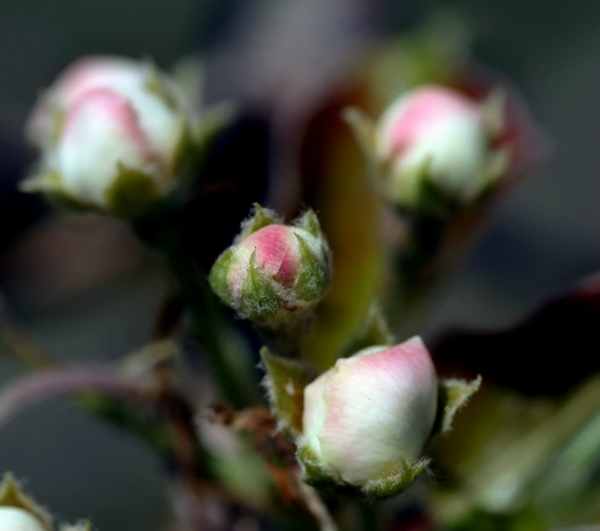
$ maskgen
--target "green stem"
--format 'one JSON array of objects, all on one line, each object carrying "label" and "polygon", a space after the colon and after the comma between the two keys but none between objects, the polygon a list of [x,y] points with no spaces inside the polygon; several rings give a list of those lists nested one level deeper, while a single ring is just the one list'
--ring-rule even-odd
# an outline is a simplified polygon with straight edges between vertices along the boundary
[{"label": "green stem", "polygon": [[393,291],[393,296],[388,306],[388,314],[396,332],[401,338],[411,335],[417,329],[421,314],[425,307],[428,299],[439,280],[438,261],[442,250],[448,224],[448,219],[444,218],[423,215],[412,217],[408,222],[408,236],[404,246],[400,249],[395,258],[395,263],[397,274],[396,284]]},{"label": "green stem", "polygon": [[197,269],[185,252],[178,238],[173,237],[164,242],[161,249],[165,257],[169,267],[180,288],[181,292],[187,303],[193,323],[195,333],[204,351],[225,400],[236,409],[242,408],[248,403],[244,391],[246,382],[239,382],[239,373],[232,367],[224,347],[222,321],[218,306],[206,279]]}]

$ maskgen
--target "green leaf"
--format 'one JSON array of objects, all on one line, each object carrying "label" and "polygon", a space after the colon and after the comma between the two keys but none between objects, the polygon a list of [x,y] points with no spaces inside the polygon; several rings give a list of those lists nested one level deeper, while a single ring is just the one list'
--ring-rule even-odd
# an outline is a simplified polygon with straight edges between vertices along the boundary
[{"label": "green leaf", "polygon": [[434,425],[433,434],[445,434],[451,430],[453,420],[458,410],[465,406],[472,395],[479,390],[482,380],[480,375],[474,380],[468,382],[464,380],[456,379],[444,379],[440,380],[438,391],[438,414]]},{"label": "green leaf", "polygon": [[9,472],[4,475],[0,488],[0,507],[13,507],[23,509],[39,520],[48,531],[52,531],[52,519],[49,513],[23,492],[19,484],[11,472]]},{"label": "green leaf", "polygon": [[302,433],[302,420],[304,404],[304,389],[313,379],[315,375],[309,366],[299,361],[274,355],[264,346],[260,352],[266,374],[263,384],[266,388],[271,408],[277,417],[280,425],[290,431],[297,436]]}]

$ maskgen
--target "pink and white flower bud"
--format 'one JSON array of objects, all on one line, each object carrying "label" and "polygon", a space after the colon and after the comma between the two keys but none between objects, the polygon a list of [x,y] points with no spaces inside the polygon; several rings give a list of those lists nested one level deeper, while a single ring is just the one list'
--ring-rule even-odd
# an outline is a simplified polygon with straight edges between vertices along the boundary
[{"label": "pink and white flower bud", "polygon": [[180,154],[182,142],[190,126],[187,117],[190,110],[173,84],[166,76],[144,63],[126,59],[100,57],[80,61],[67,70],[42,97],[33,111],[28,127],[29,140],[42,150],[41,175],[52,175],[53,192],[57,189],[76,201],[110,210],[108,194],[115,183],[125,172],[148,177],[148,186],[161,193],[170,189],[176,179],[177,158]]},{"label": "pink and white flower bud", "polygon": [[390,347],[369,347],[348,358],[338,360],[334,367],[320,376],[304,389],[303,433],[300,446],[310,457],[311,462],[334,479],[357,485],[387,477],[402,470],[404,464],[416,461],[422,456],[423,447],[431,433],[437,409],[437,378],[429,353],[419,337],[415,337],[401,344]]},{"label": "pink and white flower bud", "polygon": [[482,106],[459,93],[440,86],[426,86],[399,97],[385,112],[379,121],[376,131],[377,154],[388,167],[388,174],[385,179],[386,190],[393,199],[408,207],[415,206],[425,178],[441,194],[460,204],[469,202],[486,186],[488,177],[486,170],[491,152],[490,138],[485,126]]},{"label": "pink and white flower bud", "polygon": [[[311,212],[299,220],[298,225],[270,224],[239,238],[237,242],[221,255],[212,268],[209,279],[214,292],[243,317],[264,325],[275,325],[296,313],[312,308],[324,295],[328,289],[331,277],[330,250],[324,237],[320,232],[315,215]],[[306,222],[310,220],[304,229],[301,225]],[[312,228],[307,225],[314,222]]]},{"label": "pink and white flower bud", "polygon": [[47,528],[36,518],[29,512],[20,508],[9,506],[0,506],[0,529],[4,531],[47,531]]}]

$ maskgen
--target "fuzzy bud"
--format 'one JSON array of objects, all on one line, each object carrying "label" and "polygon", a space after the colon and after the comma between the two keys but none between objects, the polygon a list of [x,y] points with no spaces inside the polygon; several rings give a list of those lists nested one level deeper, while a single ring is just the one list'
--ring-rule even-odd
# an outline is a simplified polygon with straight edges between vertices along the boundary
[{"label": "fuzzy bud", "polygon": [[437,86],[426,86],[412,91],[400,97],[388,107],[376,126],[375,133],[376,155],[384,167],[383,185],[387,196],[409,210],[438,209],[442,207],[465,207],[476,201],[485,189],[499,177],[505,167],[506,153],[494,152],[492,148],[494,135],[498,134],[497,128],[490,128],[489,108],[449,89]]},{"label": "fuzzy bud", "polygon": [[[363,488],[370,484],[385,485],[385,480],[394,479],[389,484],[389,493],[382,487],[383,494],[389,494],[410,483],[421,469],[423,447],[431,435],[437,408],[437,378],[429,353],[420,338],[416,337],[399,345],[388,347],[371,347],[360,351],[352,357],[338,360],[334,367],[323,374],[304,389],[303,434],[299,442],[299,455],[308,480],[321,476]],[[406,477],[409,470],[415,470],[414,476]]]},{"label": "fuzzy bud", "polygon": [[212,288],[219,297],[243,318],[251,320],[261,326],[276,327],[293,317],[302,314],[311,309],[321,300],[329,287],[331,276],[330,250],[314,213],[310,210],[293,225],[280,224],[269,211],[258,208],[256,214],[244,224],[242,232],[233,245],[218,258],[210,273],[209,280]]},{"label": "fuzzy bud", "polygon": [[43,154],[36,176],[25,183],[25,190],[42,190],[81,206],[123,215],[127,215],[148,205],[155,197],[163,195],[172,189],[179,177],[179,162],[189,140],[191,128],[187,118],[191,106],[182,97],[174,82],[149,64],[118,58],[92,58],[77,62],[63,74],[42,97],[34,109],[28,125],[28,138]]}]

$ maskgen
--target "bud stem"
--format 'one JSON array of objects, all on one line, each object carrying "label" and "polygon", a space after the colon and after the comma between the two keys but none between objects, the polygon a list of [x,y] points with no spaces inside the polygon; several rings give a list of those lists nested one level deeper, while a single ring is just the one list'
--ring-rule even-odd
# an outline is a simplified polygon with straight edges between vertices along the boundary
[{"label": "bud stem", "polygon": [[399,337],[410,337],[418,327],[420,318],[435,287],[441,280],[437,265],[444,243],[448,227],[449,219],[427,215],[414,215],[407,219],[407,237],[401,248],[397,253],[395,259],[395,268],[397,275],[393,292],[393,297],[389,303],[388,311],[395,330]]},{"label": "bud stem", "polygon": [[155,217],[143,218],[138,220],[134,227],[139,237],[149,246],[158,250],[162,255],[186,303],[192,319],[194,331],[205,354],[224,399],[235,409],[239,409],[251,402],[248,391],[248,382],[252,380],[239,374],[241,371],[233,367],[224,348],[222,325],[223,320],[216,300],[205,277],[197,268],[185,251],[185,246],[181,236],[183,231],[179,225],[177,204],[170,207],[166,206],[166,212],[161,212]]}]

